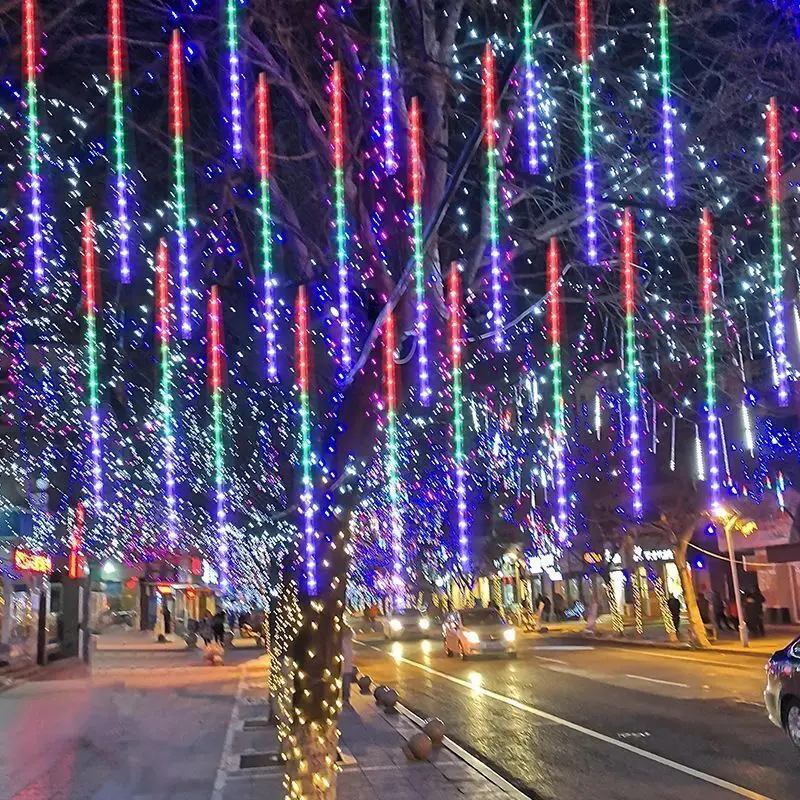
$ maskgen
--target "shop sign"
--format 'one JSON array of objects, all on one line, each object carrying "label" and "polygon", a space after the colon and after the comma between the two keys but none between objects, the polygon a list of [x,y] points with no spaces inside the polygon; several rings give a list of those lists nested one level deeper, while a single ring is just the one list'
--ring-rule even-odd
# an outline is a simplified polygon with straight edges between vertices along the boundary
[{"label": "shop sign", "polygon": [[552,571],[555,567],[555,556],[551,553],[540,556],[530,556],[528,559],[528,568],[530,573],[534,575],[542,574],[545,571]]},{"label": "shop sign", "polygon": [[218,580],[218,572],[209,561],[203,559],[202,582],[209,586],[213,586],[217,584]]},{"label": "shop sign", "polygon": [[52,569],[52,560],[48,555],[40,553],[35,553],[19,548],[15,548],[13,556],[14,569],[18,570],[39,573],[49,573]]},{"label": "shop sign", "polygon": [[[637,563],[646,562],[669,562],[674,560],[674,552],[671,548],[651,549],[646,550],[636,545],[633,550],[633,561]],[[615,553],[613,558],[609,550],[605,550],[604,558],[607,563],[611,563],[618,566],[622,564],[622,557],[620,553]]]}]

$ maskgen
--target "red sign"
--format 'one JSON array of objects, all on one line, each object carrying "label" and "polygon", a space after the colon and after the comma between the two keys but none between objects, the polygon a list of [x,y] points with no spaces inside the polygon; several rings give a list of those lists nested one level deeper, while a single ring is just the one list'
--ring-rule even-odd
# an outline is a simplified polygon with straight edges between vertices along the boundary
[{"label": "red sign", "polygon": [[74,525],[70,535],[69,576],[74,579],[85,576],[86,559],[81,553],[85,515],[84,506],[80,502],[76,508]]},{"label": "red sign", "polygon": [[31,552],[18,548],[14,550],[14,568],[21,571],[27,571],[39,573],[49,573],[52,569],[52,559],[48,556],[44,554]]}]

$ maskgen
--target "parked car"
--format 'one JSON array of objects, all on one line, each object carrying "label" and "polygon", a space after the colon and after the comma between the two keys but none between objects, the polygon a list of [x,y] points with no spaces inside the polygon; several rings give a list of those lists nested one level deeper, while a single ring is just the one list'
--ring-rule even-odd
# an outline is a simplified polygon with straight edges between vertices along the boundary
[{"label": "parked car", "polygon": [[415,608],[411,608],[393,613],[383,619],[383,632],[386,639],[394,641],[402,639],[421,639],[428,638],[434,630],[434,620],[431,615]]},{"label": "parked car", "polygon": [[800,749],[800,636],[783,649],[773,653],[766,666],[766,684],[764,692],[765,704],[770,721],[785,730],[793,744]]},{"label": "parked car", "polygon": [[517,652],[516,630],[506,622],[497,610],[492,608],[474,608],[455,611],[447,615],[442,627],[445,654],[450,657],[458,653],[463,660],[473,655],[505,655],[516,658]]}]

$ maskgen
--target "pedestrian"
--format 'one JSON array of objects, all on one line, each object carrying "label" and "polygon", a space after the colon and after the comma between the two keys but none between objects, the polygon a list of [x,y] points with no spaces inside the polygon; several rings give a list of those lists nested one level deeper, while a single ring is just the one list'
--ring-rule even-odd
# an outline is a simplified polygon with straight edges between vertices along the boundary
[{"label": "pedestrian", "polygon": [[163,607],[164,631],[165,635],[171,634],[172,630],[172,615],[166,600],[164,602]]},{"label": "pedestrian", "polygon": [[564,596],[557,592],[553,597],[553,609],[554,619],[558,621],[565,618],[565,608],[566,610]]},{"label": "pedestrian", "polygon": [[540,595],[540,600],[542,604],[542,613],[541,617],[542,621],[549,622],[551,613],[552,603],[550,599],[547,595]]},{"label": "pedestrian", "polygon": [[764,618],[764,606],[765,598],[757,586],[753,593],[753,597],[755,608],[755,617],[754,621],[756,634],[761,637],[765,637]]},{"label": "pedestrian", "polygon": [[699,592],[697,596],[697,604],[702,622],[706,625],[710,623],[710,605],[708,599],[704,592]]},{"label": "pedestrian", "polygon": [[679,632],[681,605],[679,598],[674,594],[672,594],[667,601],[667,604],[671,614],[676,634]]},{"label": "pedestrian", "polygon": [[225,628],[225,614],[223,610],[219,610],[213,617],[212,628],[215,643],[217,643],[224,646]]},{"label": "pedestrian", "polygon": [[725,604],[721,595],[718,591],[714,591],[712,595],[712,600],[715,624],[718,630],[735,630],[725,612]]},{"label": "pedestrian", "polygon": [[353,649],[353,630],[347,624],[343,625],[341,642],[342,660],[342,700],[344,705],[349,705],[350,701],[351,687],[353,679],[354,664]]},{"label": "pedestrian", "polygon": [[731,597],[727,600],[726,607],[726,613],[728,618],[733,626],[733,629],[738,631],[740,622],[738,616],[738,611],[735,599]]},{"label": "pedestrian", "polygon": [[203,640],[206,646],[210,643],[213,637],[212,622],[210,612],[206,610],[198,626],[198,633]]}]

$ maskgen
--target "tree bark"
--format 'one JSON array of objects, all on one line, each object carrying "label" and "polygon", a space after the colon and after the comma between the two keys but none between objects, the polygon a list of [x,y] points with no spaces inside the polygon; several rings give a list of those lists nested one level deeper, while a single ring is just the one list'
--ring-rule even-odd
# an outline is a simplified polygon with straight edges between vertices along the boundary
[{"label": "tree bark", "polygon": [[285,775],[285,796],[290,800],[336,800],[337,793],[336,776],[337,769],[336,764],[339,733],[336,722],[320,723],[313,722],[305,724],[296,718],[284,743],[287,760]]},{"label": "tree bark", "polygon": [[680,577],[689,620],[689,631],[693,644],[700,648],[710,648],[711,644],[706,633],[705,625],[700,614],[692,580],[689,570],[686,555],[688,546],[694,527],[692,527],[688,532],[684,531],[679,538],[674,549],[675,555],[675,562]]}]

